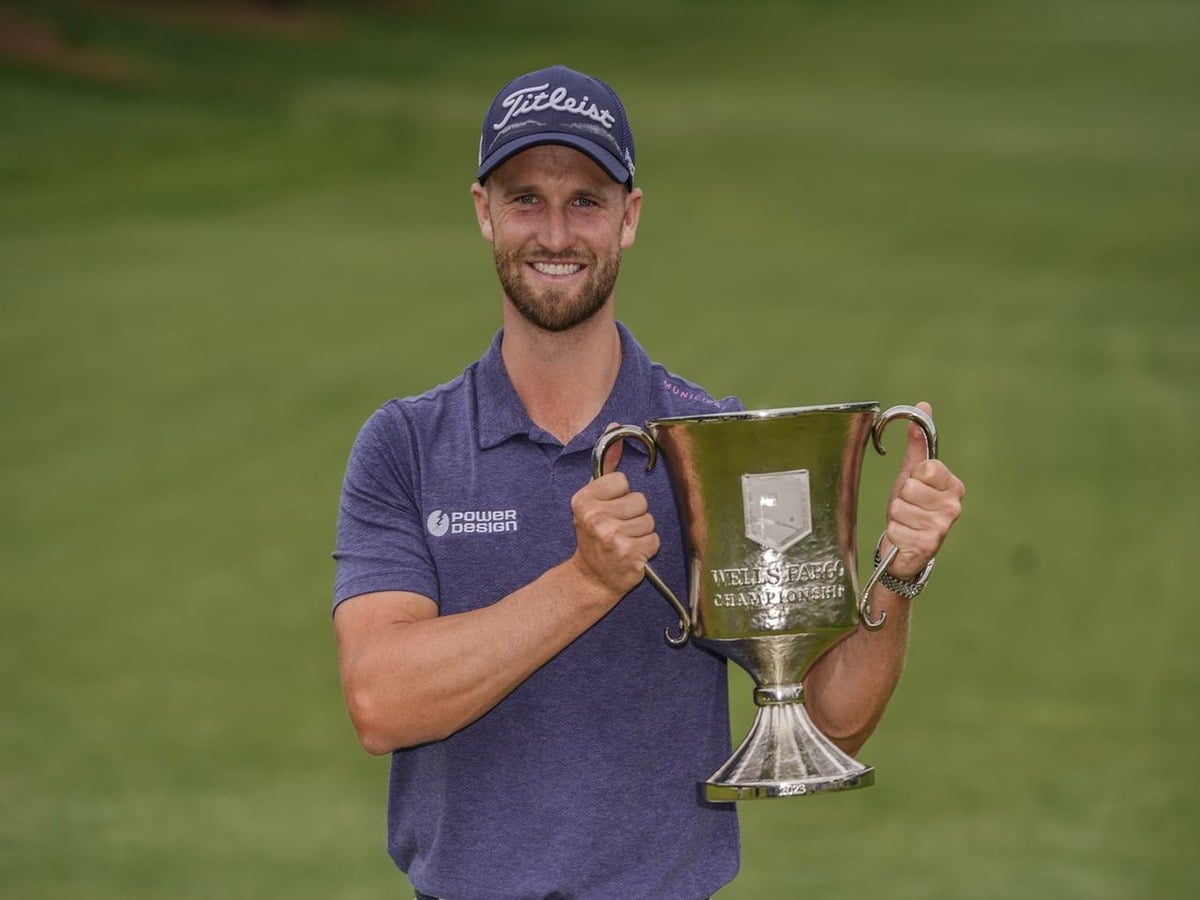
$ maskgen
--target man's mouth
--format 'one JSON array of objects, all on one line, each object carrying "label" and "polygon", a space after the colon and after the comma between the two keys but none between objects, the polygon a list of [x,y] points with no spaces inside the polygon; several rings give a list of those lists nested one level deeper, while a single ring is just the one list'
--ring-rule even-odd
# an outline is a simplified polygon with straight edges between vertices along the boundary
[{"label": "man's mouth", "polygon": [[583,269],[583,265],[578,263],[560,263],[538,262],[531,262],[530,264],[535,270],[541,274],[551,276],[567,276],[575,274]]}]

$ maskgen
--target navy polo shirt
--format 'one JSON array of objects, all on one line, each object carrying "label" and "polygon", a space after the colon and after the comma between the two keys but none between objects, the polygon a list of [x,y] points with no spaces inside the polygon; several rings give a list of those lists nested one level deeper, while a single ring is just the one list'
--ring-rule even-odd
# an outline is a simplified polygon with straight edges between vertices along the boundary
[{"label": "navy polo shirt", "polygon": [[[444,740],[398,751],[392,757],[388,806],[388,851],[420,892],[454,899],[558,896],[577,898],[695,898],[709,896],[737,874],[739,842],[733,805],[704,803],[697,788],[730,754],[725,661],[700,647],[669,647],[663,632],[679,628],[673,608],[648,582],[642,582],[602,619],[477,721]],[[620,324],[622,361],[615,387],[597,418],[565,446],[532,422],[505,372],[498,332],[488,352],[455,380],[418,397],[389,401],[368,420],[356,440],[346,472],[338,524],[334,604],[358,594],[389,590],[411,591],[433,599],[443,615],[478,608],[506,596],[570,557],[576,547],[569,500],[591,478],[591,449],[609,423],[644,424],[647,420],[740,409],[735,398],[720,401],[652,361]],[[681,598],[686,597],[685,550],[665,465],[645,473],[645,449],[627,440],[621,467],[635,490],[646,494],[662,544],[653,566]]]}]

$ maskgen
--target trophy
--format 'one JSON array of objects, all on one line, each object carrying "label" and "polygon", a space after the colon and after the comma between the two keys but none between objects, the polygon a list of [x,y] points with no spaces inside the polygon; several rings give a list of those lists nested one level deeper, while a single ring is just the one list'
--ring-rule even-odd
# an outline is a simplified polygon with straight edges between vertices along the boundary
[{"label": "trophy", "polygon": [[801,795],[873,785],[875,771],[842,751],[814,726],[804,706],[803,676],[823,652],[862,623],[870,629],[881,628],[887,613],[873,619],[869,603],[871,589],[893,560],[898,548],[891,547],[859,592],[857,572],[856,516],[860,473],[868,436],[883,455],[882,432],[897,417],[914,421],[924,433],[928,458],[937,457],[937,439],[933,421],[915,406],[894,406],[882,412],[873,402],[674,417],[611,429],[593,447],[593,477],[602,476],[605,452],[616,442],[633,437],[649,451],[648,471],[662,450],[681,516],[689,563],[688,603],[683,603],[648,564],[644,573],[680,614],[680,633],[666,637],[675,646],[691,640],[741,665],[752,676],[757,715],[746,739],[704,785],[705,798],[712,802]]}]

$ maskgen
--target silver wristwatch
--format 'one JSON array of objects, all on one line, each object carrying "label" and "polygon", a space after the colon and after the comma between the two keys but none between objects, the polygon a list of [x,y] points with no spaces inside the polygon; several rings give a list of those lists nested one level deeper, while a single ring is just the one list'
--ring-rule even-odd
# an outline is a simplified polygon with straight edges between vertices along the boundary
[{"label": "silver wristwatch", "polygon": [[[884,570],[880,575],[878,580],[885,588],[903,598],[911,600],[917,597],[922,591],[934,566],[935,558],[930,558],[923,568],[912,581],[903,580]],[[874,564],[877,568],[882,560],[881,549],[883,537],[882,534],[874,552]]]}]

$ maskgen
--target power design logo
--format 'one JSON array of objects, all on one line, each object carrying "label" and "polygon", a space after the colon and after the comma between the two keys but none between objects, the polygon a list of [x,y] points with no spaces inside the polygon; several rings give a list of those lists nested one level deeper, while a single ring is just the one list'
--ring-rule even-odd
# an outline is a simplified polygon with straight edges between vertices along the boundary
[{"label": "power design logo", "polygon": [[445,511],[437,508],[428,515],[426,522],[427,530],[434,537],[440,538],[447,535],[474,534],[487,534],[507,532],[516,532],[518,528],[517,511],[512,509]]}]

